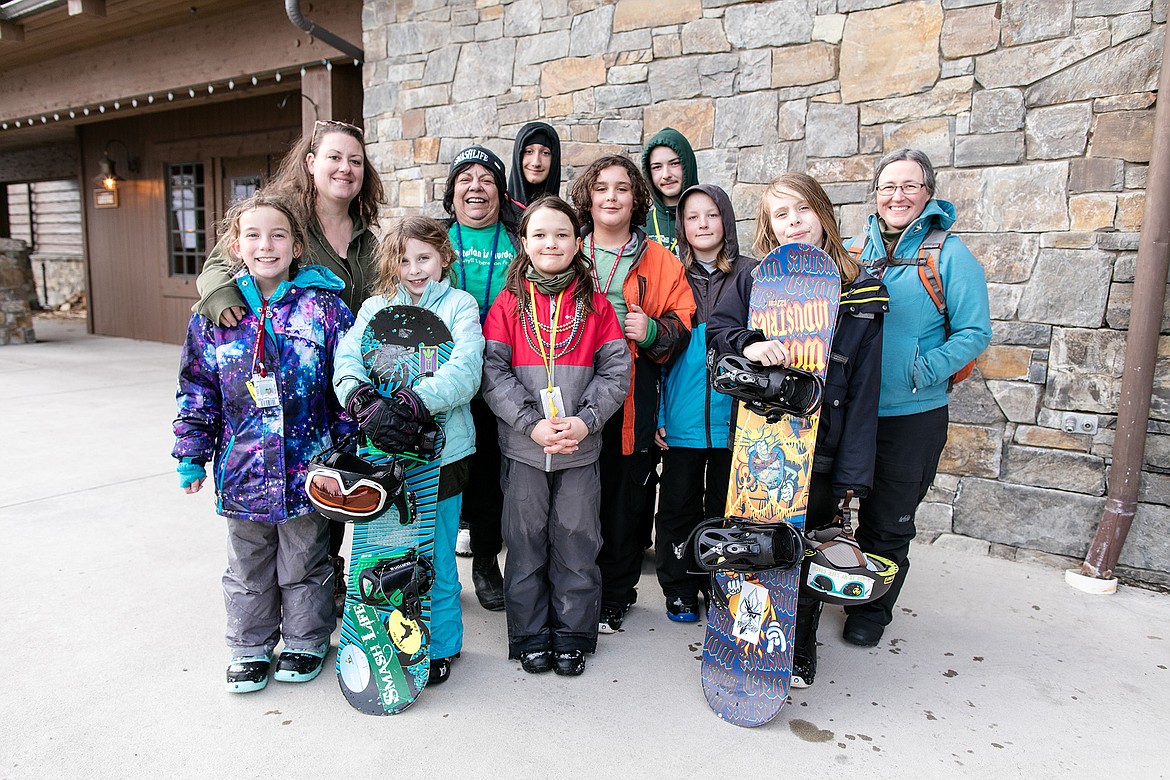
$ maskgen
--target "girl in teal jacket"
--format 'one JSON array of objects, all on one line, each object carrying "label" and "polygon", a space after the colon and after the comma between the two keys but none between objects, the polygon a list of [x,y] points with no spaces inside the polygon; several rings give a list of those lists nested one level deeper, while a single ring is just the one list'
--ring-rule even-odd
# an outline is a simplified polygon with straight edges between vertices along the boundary
[{"label": "girl in teal jacket", "polygon": [[445,229],[438,221],[423,217],[408,217],[386,236],[377,259],[379,278],[374,295],[363,303],[354,326],[339,343],[335,364],[334,389],[343,406],[354,403],[355,398],[373,388],[361,355],[361,338],[369,321],[380,311],[390,306],[415,305],[435,312],[452,333],[453,347],[449,360],[431,376],[423,378],[411,389],[430,415],[447,412],[441,457],[434,548],[435,583],[432,587],[431,628],[431,686],[449,678],[452,659],[460,654],[463,632],[459,596],[461,589],[456,568],[455,547],[463,492],[470,469],[469,456],[475,452],[475,433],[469,403],[480,387],[484,346],[477,301],[469,293],[451,287],[448,279],[455,256]]}]

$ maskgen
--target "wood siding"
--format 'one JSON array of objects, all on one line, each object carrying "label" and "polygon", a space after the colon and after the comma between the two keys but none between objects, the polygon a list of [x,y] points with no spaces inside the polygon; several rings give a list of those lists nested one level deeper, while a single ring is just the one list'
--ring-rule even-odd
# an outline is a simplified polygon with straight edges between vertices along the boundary
[{"label": "wood siding", "polygon": [[82,258],[84,253],[79,185],[75,179],[7,186],[11,237],[26,241],[33,250],[32,259],[61,258]]},{"label": "wood siding", "polygon": [[[168,217],[164,177],[167,164],[203,161],[208,179],[218,177],[218,161],[257,156],[273,169],[299,133],[301,117],[299,90],[282,95],[268,95],[212,106],[204,106],[81,127],[83,206],[89,246],[90,303],[94,333],[181,343],[192,305],[198,298],[193,278],[170,276],[168,262]],[[128,178],[118,186],[119,208],[95,210],[92,199],[93,182],[106,142],[115,138],[123,142],[139,161],[139,171],[132,174],[123,169],[121,153],[115,155],[120,174]]]}]

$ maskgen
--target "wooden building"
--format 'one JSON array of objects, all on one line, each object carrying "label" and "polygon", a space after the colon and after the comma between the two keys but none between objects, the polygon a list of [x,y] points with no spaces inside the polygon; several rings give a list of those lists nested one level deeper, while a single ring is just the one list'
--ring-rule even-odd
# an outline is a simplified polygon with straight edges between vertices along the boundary
[{"label": "wooden building", "polygon": [[[30,183],[62,181],[79,194],[80,249],[84,256],[92,333],[173,342],[182,341],[203,259],[216,238],[217,222],[233,199],[261,185],[296,138],[316,120],[334,118],[361,124],[361,0],[313,0],[312,4],[266,0],[0,0],[0,235],[20,238],[27,207],[11,202]],[[119,179],[110,190],[99,179],[111,163]]]}]

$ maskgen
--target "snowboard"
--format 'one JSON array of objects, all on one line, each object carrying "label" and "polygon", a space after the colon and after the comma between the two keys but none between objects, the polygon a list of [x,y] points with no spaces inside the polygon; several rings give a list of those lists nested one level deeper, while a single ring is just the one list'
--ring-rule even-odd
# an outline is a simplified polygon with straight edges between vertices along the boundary
[{"label": "snowboard", "polygon": [[[380,516],[368,522],[353,524],[348,584],[337,655],[337,675],[345,699],[360,712],[373,715],[392,715],[403,711],[417,699],[428,681],[430,668],[429,645],[430,589],[421,595],[421,611],[413,615],[413,605],[398,592],[387,599],[364,600],[359,589],[363,571],[381,565],[394,565],[420,555],[432,562],[442,433],[431,460],[414,454],[388,455],[367,442],[357,454],[373,463],[383,463],[395,457],[405,465],[404,500],[396,502]],[[420,378],[433,374],[450,356],[452,344],[450,331],[436,314],[420,307],[401,305],[380,310],[369,322],[361,337],[361,357],[374,386],[384,397],[403,387],[412,387]],[[441,431],[444,414],[435,415]]]},{"label": "snowboard", "polygon": [[[714,572],[711,585],[727,598],[711,598],[702,657],[702,686],[709,706],[722,720],[749,728],[767,723],[777,716],[786,702],[790,684],[800,565],[789,569],[769,569],[748,574],[729,571]],[[841,281],[833,259],[821,250],[806,244],[788,244],[773,250],[753,271],[748,326],[784,343],[791,357],[791,366],[825,377],[839,305]],[[803,529],[819,412],[803,417],[785,415],[774,425],[737,402],[731,476],[726,507],[726,518],[761,523],[785,523]]]}]

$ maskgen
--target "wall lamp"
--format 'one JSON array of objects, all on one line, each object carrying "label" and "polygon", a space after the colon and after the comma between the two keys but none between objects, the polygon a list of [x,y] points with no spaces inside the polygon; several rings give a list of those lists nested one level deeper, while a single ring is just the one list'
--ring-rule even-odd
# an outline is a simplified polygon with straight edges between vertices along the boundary
[{"label": "wall lamp", "polygon": [[138,160],[131,155],[125,143],[117,139],[112,139],[105,144],[103,151],[103,157],[99,164],[99,175],[94,179],[94,183],[109,191],[115,191],[119,183],[127,180],[118,175],[114,159],[110,155],[110,147],[114,144],[120,145],[125,153],[127,172],[134,173],[138,171]]}]

